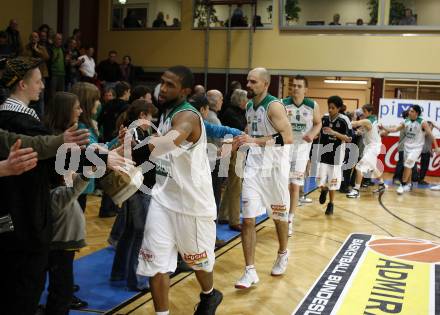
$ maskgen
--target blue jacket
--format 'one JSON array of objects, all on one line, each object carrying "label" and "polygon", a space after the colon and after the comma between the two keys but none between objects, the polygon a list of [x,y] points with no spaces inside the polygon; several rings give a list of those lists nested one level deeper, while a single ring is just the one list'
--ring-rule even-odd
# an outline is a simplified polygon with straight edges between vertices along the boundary
[{"label": "blue jacket", "polygon": [[243,132],[238,129],[220,125],[216,125],[212,124],[205,120],[204,119],[204,123],[207,136],[213,138],[220,138],[220,139],[225,137],[225,135],[231,135],[234,137],[243,134]]}]

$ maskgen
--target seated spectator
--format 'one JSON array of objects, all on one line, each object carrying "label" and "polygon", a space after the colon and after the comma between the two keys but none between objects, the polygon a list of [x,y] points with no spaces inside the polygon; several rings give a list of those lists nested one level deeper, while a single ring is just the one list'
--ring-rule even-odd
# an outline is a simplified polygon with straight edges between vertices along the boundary
[{"label": "seated spectator", "polygon": [[363,19],[359,18],[358,20],[357,18],[356,25],[358,26],[362,26],[364,24]]},{"label": "seated spectator", "polygon": [[231,27],[247,27],[248,25],[242,9],[242,5],[240,3],[234,10],[232,15],[231,18]]},{"label": "seated spectator", "polygon": [[400,19],[399,24],[400,25],[417,25],[417,22],[415,16],[414,16],[412,11],[410,8],[406,8],[405,11],[405,16]]},{"label": "seated spectator", "polygon": [[6,32],[8,39],[8,43],[13,53],[13,58],[22,54],[23,46],[21,40],[20,34],[18,30],[18,24],[17,20],[11,18],[8,28],[7,27]]},{"label": "seated spectator", "polygon": [[95,64],[93,57],[94,52],[94,48],[90,46],[86,49],[85,54],[80,56],[79,58],[80,64],[79,68],[80,76],[80,80],[84,82],[87,82],[92,83],[96,77]]},{"label": "seated spectator", "polygon": [[254,23],[253,26],[256,27],[264,27],[264,26],[261,20],[261,16],[259,15],[255,15],[254,19]]},{"label": "seated spectator", "polygon": [[113,50],[108,52],[108,59],[101,61],[97,67],[96,72],[97,70],[98,78],[105,89],[106,88],[114,88],[117,83],[122,79],[122,74],[121,69],[117,61],[117,52]]},{"label": "seated spectator", "polygon": [[164,16],[163,12],[159,12],[157,15],[156,20],[155,19],[152,26],[155,28],[162,27],[167,27],[166,21],[164,20]]},{"label": "seated spectator", "polygon": [[137,19],[136,13],[134,10],[130,10],[126,17],[125,17],[123,22],[125,28],[141,28],[142,26],[141,22]]},{"label": "seated spectator", "polygon": [[328,24],[330,25],[341,25],[340,22],[340,15],[338,14],[334,14],[333,19],[333,21]]},{"label": "seated spectator", "polygon": [[173,23],[171,27],[181,27],[181,23],[178,18],[174,18],[173,21]]},{"label": "seated spectator", "polygon": [[152,96],[151,91],[147,86],[143,85],[138,85],[132,90],[129,102],[130,104],[139,99],[147,101],[148,103],[152,103]]},{"label": "seated spectator", "polygon": [[104,91],[102,99],[104,105],[108,103],[116,97],[116,94],[114,89],[112,88],[105,88]]}]

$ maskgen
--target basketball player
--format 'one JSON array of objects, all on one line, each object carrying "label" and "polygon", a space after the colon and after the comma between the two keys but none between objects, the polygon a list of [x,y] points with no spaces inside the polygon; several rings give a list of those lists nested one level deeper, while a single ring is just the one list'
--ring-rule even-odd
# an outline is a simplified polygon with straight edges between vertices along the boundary
[{"label": "basketball player", "polygon": [[342,176],[342,165],[345,153],[345,143],[351,141],[352,129],[351,124],[347,116],[339,112],[343,106],[343,100],[338,96],[332,96],[327,99],[328,107],[328,113],[322,117],[322,128],[320,136],[320,151],[319,153],[320,163],[318,167],[318,180],[321,191],[319,199],[320,204],[325,204],[328,192],[330,194],[330,200],[327,206],[325,215],[333,215],[334,199],[335,190],[340,188]]},{"label": "basketball player", "polygon": [[401,184],[396,191],[398,194],[402,194],[411,190],[411,171],[416,162],[419,158],[423,148],[425,140],[425,133],[433,139],[434,146],[438,151],[438,146],[427,123],[421,116],[421,107],[418,105],[412,105],[408,112],[408,118],[397,127],[393,128],[380,127],[390,133],[405,130],[404,153],[404,170]]},{"label": "basketball player", "polygon": [[152,198],[146,223],[143,242],[139,257],[138,274],[150,277],[150,286],[156,314],[165,315],[169,314],[169,275],[175,271],[178,251],[186,263],[194,270],[202,291],[197,309],[195,314],[214,314],[222,299],[222,293],[213,288],[213,269],[215,258],[214,252],[216,235],[215,219],[216,215],[216,207],[212,188],[209,164],[207,155],[206,134],[202,118],[197,110],[186,101],[193,85],[193,73],[185,66],[175,66],[170,68],[162,75],[158,102],[163,111],[158,131],[162,136],[150,139],[149,148],[156,167],[156,182],[152,192]]},{"label": "basketball player", "polygon": [[256,233],[255,228],[255,218],[267,210],[274,220],[277,232],[279,244],[278,254],[272,270],[272,275],[277,276],[283,274],[287,267],[289,253],[287,248],[288,236],[289,194],[288,190],[289,156],[290,145],[293,139],[291,127],[288,120],[284,106],[278,99],[268,93],[268,89],[270,82],[270,75],[265,68],[255,68],[249,72],[247,79],[248,96],[251,100],[247,104],[246,114],[247,122],[247,135],[238,136],[235,141],[240,145],[246,144],[250,146],[244,171],[244,177],[242,191],[243,208],[242,213],[243,217],[242,234],[243,249],[246,266],[243,276],[236,282],[235,287],[241,289],[246,289],[259,282],[258,276],[254,265],[255,261]]},{"label": "basketball player", "polygon": [[346,196],[349,198],[360,198],[360,187],[364,174],[374,178],[380,178],[379,183],[378,192],[380,193],[385,190],[385,185],[381,177],[382,171],[377,168],[377,158],[380,153],[382,144],[379,132],[377,118],[373,114],[373,105],[367,104],[362,106],[363,116],[366,118],[356,121],[352,121],[352,127],[355,128],[360,127],[364,145],[363,156],[357,164],[356,167],[356,179],[354,188]]},{"label": "basketball player", "polygon": [[294,143],[291,147],[291,164],[289,181],[290,205],[288,235],[291,236],[293,232],[293,221],[297,205],[298,205],[300,186],[304,186],[305,173],[309,159],[309,155],[313,140],[319,133],[322,126],[318,104],[313,100],[305,97],[308,85],[307,79],[303,76],[297,75],[293,80],[290,92],[290,96],[282,100],[287,112],[288,118],[290,122],[293,134]]}]

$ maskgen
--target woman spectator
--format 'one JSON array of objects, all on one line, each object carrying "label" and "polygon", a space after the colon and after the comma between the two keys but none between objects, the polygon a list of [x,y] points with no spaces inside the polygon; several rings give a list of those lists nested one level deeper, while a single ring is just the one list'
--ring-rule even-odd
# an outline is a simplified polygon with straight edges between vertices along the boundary
[{"label": "woman spectator", "polygon": [[[96,86],[87,82],[77,82],[72,88],[72,93],[78,96],[82,112],[79,118],[79,122],[78,127],[81,129],[88,129],[90,136],[89,138],[90,144],[98,143],[99,132],[97,124],[93,117],[96,113],[100,103],[100,92]],[[91,179],[87,187],[78,199],[78,200],[84,212],[86,208],[87,199],[87,195],[95,191],[95,183],[93,179]],[[105,145],[109,148],[117,143],[117,139]]]},{"label": "woman spectator", "polygon": [[139,67],[137,67],[132,64],[132,60],[130,56],[129,55],[125,55],[122,60],[122,64],[120,65],[122,74],[122,81],[124,81],[130,83],[131,85],[135,82],[136,78],[140,71]]},{"label": "woman spectator", "polygon": [[[72,302],[75,308],[87,306],[87,302],[81,300],[73,295],[74,288],[73,271],[73,264],[75,252],[86,246],[85,241],[85,218],[77,199],[81,193],[88,185],[88,179],[82,176],[76,176],[73,180],[73,187],[68,188],[64,184],[61,176],[53,172],[52,177],[51,204],[51,217],[53,225],[52,240],[50,247],[48,268],[49,274],[49,278],[48,295],[45,314],[49,315],[54,314],[67,314]],[[78,123],[79,118],[82,112],[78,98],[75,94],[64,92],[57,92],[54,96],[53,103],[48,109],[47,113],[44,120],[46,127],[56,134],[62,133],[71,126]]]}]

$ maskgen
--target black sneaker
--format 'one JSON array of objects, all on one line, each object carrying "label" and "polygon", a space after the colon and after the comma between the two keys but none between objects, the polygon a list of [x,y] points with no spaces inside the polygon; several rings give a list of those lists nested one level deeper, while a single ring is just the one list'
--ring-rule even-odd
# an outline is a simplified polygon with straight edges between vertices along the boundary
[{"label": "black sneaker", "polygon": [[325,213],[325,215],[332,215],[333,213],[333,203],[328,203]]},{"label": "black sneaker", "polygon": [[88,306],[88,302],[84,301],[77,297],[78,296],[73,295],[70,305],[70,309],[74,309],[75,310],[83,308]]},{"label": "black sneaker", "polygon": [[328,188],[323,188],[321,191],[319,198],[319,202],[320,204],[324,204],[326,201],[327,196],[328,192]]},{"label": "black sneaker", "polygon": [[223,298],[223,294],[219,291],[215,289],[214,288],[212,293],[208,295],[201,293],[200,296],[200,303],[199,303],[195,312],[194,315],[214,315],[218,306],[221,302]]}]

